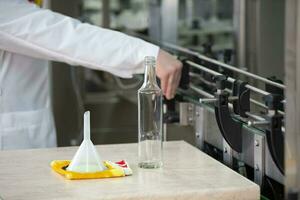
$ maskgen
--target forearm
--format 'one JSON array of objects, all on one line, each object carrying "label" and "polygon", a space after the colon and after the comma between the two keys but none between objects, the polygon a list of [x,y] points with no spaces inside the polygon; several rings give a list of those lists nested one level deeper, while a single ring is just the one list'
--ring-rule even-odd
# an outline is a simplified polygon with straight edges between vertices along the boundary
[{"label": "forearm", "polygon": [[17,3],[13,0],[1,0],[0,7],[0,13],[2,13],[0,19],[0,48],[4,50],[38,58],[59,61],[68,63],[72,65],[80,65],[95,69],[107,71],[122,77],[131,77],[132,74],[143,72],[142,61],[145,56],[157,56],[159,48],[149,43],[126,35],[122,33],[101,28],[80,22],[72,18],[47,10],[39,8],[29,3]]}]

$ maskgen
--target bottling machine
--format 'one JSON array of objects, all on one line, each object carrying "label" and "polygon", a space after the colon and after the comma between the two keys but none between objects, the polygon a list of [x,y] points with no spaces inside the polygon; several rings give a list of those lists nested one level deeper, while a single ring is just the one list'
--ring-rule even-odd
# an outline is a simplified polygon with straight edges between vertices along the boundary
[{"label": "bottling machine", "polygon": [[[160,46],[176,55],[183,63],[183,69],[180,84],[175,97],[173,100],[165,100],[164,105],[164,128],[165,138],[168,134],[168,124],[175,124],[178,126],[193,126],[196,140],[196,146],[203,151],[261,186],[261,194],[271,199],[283,199],[284,195],[284,138],[285,132],[284,121],[285,117],[284,106],[285,103],[284,94],[285,85],[274,77],[266,78],[257,75],[240,69],[228,64],[231,58],[231,51],[224,51],[223,61],[217,60],[183,47],[177,46],[173,44],[162,42]],[[249,84],[250,80],[254,80],[258,81],[264,85],[262,88]]]},{"label": "bottling machine", "polygon": [[[285,138],[286,116],[285,112],[286,96],[286,87],[283,83],[284,75],[284,36],[285,30],[283,20],[285,16],[284,1],[225,1],[224,5],[220,5],[221,1],[213,1],[219,10],[212,9],[212,16],[205,22],[205,16],[200,16],[201,19],[197,25],[197,17],[205,12],[205,1],[185,1],[184,5],[179,1],[162,1],[152,0],[150,4],[150,13],[154,17],[150,18],[149,37],[141,36],[142,38],[157,44],[166,50],[171,52],[181,60],[183,64],[182,78],[175,98],[170,101],[165,101],[164,112],[164,128],[165,138],[168,138],[168,127],[173,126],[193,126],[196,146],[203,151],[249,179],[260,185],[262,199],[298,199],[297,194],[289,191],[292,184],[286,184],[286,174],[291,172],[285,170],[286,157]],[[192,23],[187,30],[180,26],[180,17],[184,20]],[[157,15],[159,9],[162,14],[168,8],[168,15]],[[210,29],[209,23],[213,23],[214,29]],[[233,10],[220,10],[221,7]],[[226,20],[233,20],[228,24]],[[188,17],[193,16],[194,20]]]},{"label": "bottling machine", "polygon": [[[179,48],[172,45],[166,45],[168,49],[177,53],[184,64],[182,79],[175,100],[170,102],[166,101],[165,119],[165,123],[172,123],[176,122],[182,125],[191,125],[195,128],[196,141],[197,147],[254,181],[262,187],[270,187],[275,196],[281,196],[283,191],[279,185],[283,184],[284,166],[284,103],[283,84],[271,79],[267,79],[248,72],[243,71],[225,63],[230,57],[225,58],[223,63],[218,61],[183,48]],[[251,85],[246,81],[246,77],[260,81],[265,84],[264,88],[255,87]],[[174,104],[178,105],[179,109],[176,111]]]}]

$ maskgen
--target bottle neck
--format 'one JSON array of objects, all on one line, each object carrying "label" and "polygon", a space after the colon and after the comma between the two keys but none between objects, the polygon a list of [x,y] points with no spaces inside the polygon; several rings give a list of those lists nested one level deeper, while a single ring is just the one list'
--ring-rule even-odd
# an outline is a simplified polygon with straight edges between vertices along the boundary
[{"label": "bottle neck", "polygon": [[150,84],[157,85],[156,76],[155,70],[155,66],[150,64],[148,64],[147,63],[145,72],[144,77],[144,84]]}]

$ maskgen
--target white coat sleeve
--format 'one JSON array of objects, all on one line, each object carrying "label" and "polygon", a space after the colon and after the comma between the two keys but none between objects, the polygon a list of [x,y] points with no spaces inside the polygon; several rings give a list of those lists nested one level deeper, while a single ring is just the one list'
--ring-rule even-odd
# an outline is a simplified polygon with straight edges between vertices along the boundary
[{"label": "white coat sleeve", "polygon": [[139,39],[114,31],[83,23],[77,20],[46,9],[41,9],[33,4],[23,0],[0,0],[0,49],[7,51],[37,58],[63,62],[73,65],[79,65],[94,69],[103,70],[118,76],[126,78],[132,77],[132,74],[139,73],[143,73],[142,63],[145,56],[152,56],[157,57],[159,47]]}]

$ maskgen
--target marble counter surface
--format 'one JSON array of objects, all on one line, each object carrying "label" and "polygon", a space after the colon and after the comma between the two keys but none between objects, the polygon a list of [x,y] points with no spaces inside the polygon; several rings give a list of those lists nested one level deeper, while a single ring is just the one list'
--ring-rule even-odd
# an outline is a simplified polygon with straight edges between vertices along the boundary
[{"label": "marble counter surface", "polygon": [[144,199],[156,199],[167,200],[172,199],[181,200],[222,200],[255,200],[259,199],[259,187],[255,184],[200,151],[192,146],[182,141],[164,143],[164,167],[161,169],[139,169],[136,162],[137,154],[137,144],[102,145],[96,146],[102,158],[114,161],[125,159],[129,162],[133,170],[133,175],[127,177],[107,179],[87,180],[67,180],[50,169],[50,161],[57,159],[71,159],[76,151],[77,147],[10,151],[0,151],[0,195],[4,200],[23,199],[39,200],[56,199],[83,199],[81,200],[97,199],[102,200],[107,199],[111,200]]}]

